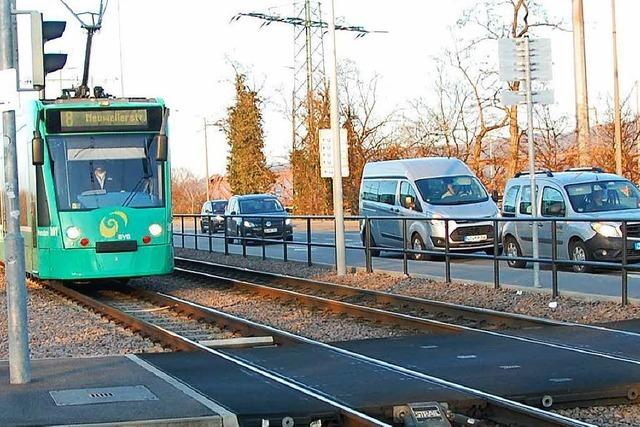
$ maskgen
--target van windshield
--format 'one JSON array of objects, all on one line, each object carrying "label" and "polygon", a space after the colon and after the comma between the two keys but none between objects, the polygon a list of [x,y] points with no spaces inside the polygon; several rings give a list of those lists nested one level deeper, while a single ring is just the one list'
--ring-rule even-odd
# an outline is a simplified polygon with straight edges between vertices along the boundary
[{"label": "van windshield", "polygon": [[475,177],[467,175],[455,176],[431,178],[416,180],[416,184],[421,195],[424,201],[430,204],[437,205],[448,205],[469,204],[483,202],[488,200],[488,195],[485,189]]},{"label": "van windshield", "polygon": [[640,192],[630,181],[598,181],[585,183],[569,185],[565,187],[569,197],[570,202],[574,210],[581,213],[613,211],[632,209],[636,209],[640,207]]}]

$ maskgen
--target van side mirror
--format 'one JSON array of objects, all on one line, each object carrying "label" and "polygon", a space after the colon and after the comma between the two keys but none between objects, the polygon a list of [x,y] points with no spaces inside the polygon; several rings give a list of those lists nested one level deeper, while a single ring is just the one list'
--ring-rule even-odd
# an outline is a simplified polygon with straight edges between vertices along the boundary
[{"label": "van side mirror", "polygon": [[493,189],[495,190],[492,190],[491,195],[492,200],[496,203],[498,203],[499,199],[499,195],[497,190]]},{"label": "van side mirror", "polygon": [[43,140],[38,131],[34,131],[34,136],[32,140],[32,164],[36,166],[44,164],[44,144]]},{"label": "van side mirror", "polygon": [[156,138],[157,148],[156,161],[163,162],[167,161],[168,157],[168,137],[163,134],[159,134]]}]

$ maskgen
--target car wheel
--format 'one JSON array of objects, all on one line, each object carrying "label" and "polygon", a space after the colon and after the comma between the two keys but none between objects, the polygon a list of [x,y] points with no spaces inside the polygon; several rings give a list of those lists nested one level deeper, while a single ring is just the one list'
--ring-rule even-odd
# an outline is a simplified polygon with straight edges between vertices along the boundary
[{"label": "car wheel", "polygon": [[[504,243],[504,250],[507,257],[513,258],[518,257],[522,257],[522,252],[520,247],[516,239],[511,236],[506,236]],[[507,261],[508,266],[512,268],[517,268],[521,269],[526,267],[527,263],[526,261],[512,259]]]},{"label": "car wheel", "polygon": [[[571,244],[569,249],[570,255],[570,260],[578,262],[591,261],[592,258],[585,244],[581,240],[576,240]],[[585,265],[572,265],[572,270],[577,273],[586,273],[593,272],[593,267]]]},{"label": "car wheel", "polygon": [[[419,233],[414,233],[411,239],[411,249],[415,251],[422,251],[426,249],[426,247],[422,238]],[[428,255],[420,253],[414,253],[410,256],[415,260],[428,260],[432,258]]]}]

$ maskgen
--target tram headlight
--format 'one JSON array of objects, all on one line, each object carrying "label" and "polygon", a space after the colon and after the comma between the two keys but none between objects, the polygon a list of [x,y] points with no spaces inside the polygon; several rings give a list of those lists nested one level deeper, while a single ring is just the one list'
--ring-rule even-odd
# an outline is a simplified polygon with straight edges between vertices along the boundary
[{"label": "tram headlight", "polygon": [[74,240],[75,240],[80,237],[81,233],[80,229],[74,226],[73,226],[66,228],[66,235],[69,239]]},{"label": "tram headlight", "polygon": [[162,231],[162,226],[154,223],[155,224],[151,224],[148,229],[150,234],[155,237],[157,237],[161,235]]}]

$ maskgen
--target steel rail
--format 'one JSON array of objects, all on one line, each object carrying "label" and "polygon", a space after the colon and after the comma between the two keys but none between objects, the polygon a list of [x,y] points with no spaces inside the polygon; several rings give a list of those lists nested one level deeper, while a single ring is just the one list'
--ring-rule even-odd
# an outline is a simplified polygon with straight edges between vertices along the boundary
[{"label": "steel rail", "polygon": [[[281,336],[287,341],[314,345],[344,356],[388,370],[404,376],[417,379],[478,398],[486,403],[486,412],[496,420],[521,422],[525,425],[551,426],[592,427],[592,425],[498,396],[458,384],[354,352],[264,325],[169,295],[147,291],[140,292],[136,288],[135,293],[146,299],[153,294],[157,294],[153,299],[169,305],[176,311],[179,307],[188,308],[189,312],[204,318],[220,317],[229,322],[233,320],[262,333]],[[162,327],[145,322],[58,282],[46,283],[53,290],[119,322],[144,335],[186,350],[198,350],[210,353],[279,383],[336,407],[345,419],[345,425],[390,427],[388,423],[383,422],[335,400],[334,398],[274,371],[261,367],[250,361],[223,351],[212,349]],[[123,290],[132,288],[128,286],[121,286]]]},{"label": "steel rail", "polygon": [[[210,353],[302,393],[313,398],[320,400],[338,409],[345,421],[345,425],[361,427],[391,427],[390,425],[374,418],[333,399],[297,383],[296,381],[264,369],[221,351],[207,347],[195,341],[179,335],[166,328],[146,322],[81,292],[68,287],[59,282],[45,282],[46,286],[58,293],[116,321],[138,333],[178,350],[195,351],[204,351]],[[219,319],[222,324],[229,325],[245,331],[265,332],[281,338],[281,342],[303,342],[302,338],[291,334],[215,310],[206,310],[202,307],[184,300],[157,293],[152,296],[153,292],[137,290],[125,285],[118,285],[123,292],[129,289],[134,291],[134,296],[138,295],[143,299],[169,304],[172,310],[179,312],[192,313],[201,319]]]},{"label": "steel rail", "polygon": [[396,307],[405,310],[419,310],[456,319],[463,317],[478,322],[486,322],[500,326],[520,328],[545,326],[562,324],[557,321],[519,314],[503,312],[500,311],[414,297],[374,290],[364,289],[351,286],[280,274],[254,270],[246,268],[224,265],[212,262],[180,257],[174,257],[175,261],[201,265],[212,269],[216,269],[222,273],[229,272],[240,275],[250,281],[260,280],[269,284],[311,289],[342,296],[368,299],[378,304]]},{"label": "steel rail", "polygon": [[[483,329],[426,318],[394,311],[390,311],[318,296],[305,294],[281,288],[277,285],[285,286],[306,287],[340,295],[373,295],[381,301],[388,301],[404,311],[406,306],[421,307],[438,307],[442,304],[446,308],[452,310],[460,309],[459,314],[475,313],[477,309],[480,315],[501,316],[530,326],[557,326],[584,327],[602,331],[604,328],[539,318],[535,317],[475,308],[405,296],[361,289],[327,282],[322,282],[235,267],[230,267],[205,261],[176,257],[176,271],[188,274],[198,274],[273,298],[285,298],[338,313],[344,313],[365,319],[406,326],[434,332],[444,332],[453,333],[465,331],[486,334],[512,340],[540,345],[617,361],[640,366],[640,359],[615,354],[588,348],[577,347],[572,345],[496,331]],[[195,265],[207,268],[240,272],[253,277],[253,281],[236,279],[228,276],[209,273],[205,271],[195,271],[180,267],[180,263]],[[256,279],[266,279],[272,279],[276,286],[262,283],[255,283]],[[614,333],[629,334],[618,330],[610,330]]]}]

